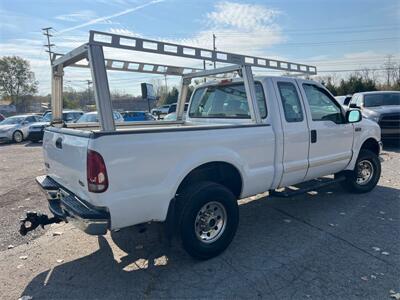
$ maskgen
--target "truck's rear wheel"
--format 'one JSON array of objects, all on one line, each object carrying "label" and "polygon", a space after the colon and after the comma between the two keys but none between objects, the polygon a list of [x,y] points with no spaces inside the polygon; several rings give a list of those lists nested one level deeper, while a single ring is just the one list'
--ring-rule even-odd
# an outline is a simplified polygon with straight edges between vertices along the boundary
[{"label": "truck's rear wheel", "polygon": [[182,191],[178,196],[177,208],[178,210],[178,227],[179,233],[184,249],[193,257],[199,259],[208,259],[216,256],[223,252],[230,244],[236,232],[238,224],[239,214],[237,201],[233,193],[224,186],[213,182],[201,182],[189,186]]},{"label": "truck's rear wheel", "polygon": [[356,165],[354,170],[346,174],[346,180],[342,182],[342,186],[347,190],[351,192],[358,193],[365,193],[371,191],[377,184],[379,180],[381,173],[381,164],[378,156],[374,153],[368,150],[361,149],[356,164]]}]

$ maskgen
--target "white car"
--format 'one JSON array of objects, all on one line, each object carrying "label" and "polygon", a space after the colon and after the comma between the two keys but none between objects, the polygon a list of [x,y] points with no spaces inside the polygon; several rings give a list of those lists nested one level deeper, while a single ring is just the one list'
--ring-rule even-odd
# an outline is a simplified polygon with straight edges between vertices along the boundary
[{"label": "white car", "polygon": [[172,106],[169,104],[165,104],[167,105],[163,105],[160,107],[154,108],[151,110],[151,114],[158,117],[163,116],[169,113],[170,106]]},{"label": "white car", "polygon": [[40,122],[41,117],[37,115],[20,115],[16,116],[10,117],[0,122],[0,141],[12,141],[16,143],[19,143],[26,139],[28,135],[28,130],[30,125],[36,122]]},{"label": "white car", "polygon": [[[95,123],[99,122],[98,117],[98,113],[96,112],[90,112],[83,114],[77,121],[76,119],[76,123]],[[113,112],[114,121],[117,122],[124,122],[124,119],[122,115],[118,112],[113,111],[115,112]]]},{"label": "white car", "polygon": [[348,105],[349,105],[352,98],[352,95],[344,95],[346,96],[342,95],[344,96],[335,96],[335,99],[344,107],[348,107]]}]

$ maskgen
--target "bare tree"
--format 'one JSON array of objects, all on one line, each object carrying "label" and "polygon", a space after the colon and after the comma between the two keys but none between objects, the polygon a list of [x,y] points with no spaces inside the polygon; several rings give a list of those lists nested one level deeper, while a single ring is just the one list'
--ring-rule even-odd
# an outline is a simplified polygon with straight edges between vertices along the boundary
[{"label": "bare tree", "polygon": [[3,97],[10,98],[14,104],[18,107],[18,100],[23,96],[36,94],[37,90],[38,83],[35,79],[35,74],[31,71],[29,62],[17,56],[5,56],[0,59],[0,92]]}]

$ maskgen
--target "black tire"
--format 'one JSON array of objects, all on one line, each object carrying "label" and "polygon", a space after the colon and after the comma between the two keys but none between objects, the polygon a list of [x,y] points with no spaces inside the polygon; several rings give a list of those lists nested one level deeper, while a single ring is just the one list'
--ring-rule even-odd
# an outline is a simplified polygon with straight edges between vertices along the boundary
[{"label": "black tire", "polygon": [[[380,178],[381,172],[381,164],[379,158],[376,154],[369,150],[361,149],[358,157],[356,162],[355,169],[352,171],[344,173],[346,178],[341,184],[347,191],[354,193],[365,193],[371,191],[377,184]],[[360,164],[364,162],[372,167],[372,174],[370,177],[369,181],[362,184],[356,180],[358,179],[361,180],[361,174],[359,178],[358,174],[361,167]]]},{"label": "black tire", "polygon": [[[237,200],[233,193],[224,186],[213,182],[199,182],[184,188],[177,198],[177,214],[178,220],[177,227],[183,247],[189,255],[197,259],[205,260],[216,256],[223,252],[229,245],[233,239],[237,229],[239,220],[239,212]],[[199,227],[206,224],[213,229],[197,231]],[[205,216],[199,212],[203,209],[207,209],[203,213],[212,213]],[[210,232],[217,235],[213,238],[207,236]],[[203,232],[204,236],[203,241],[199,235]],[[197,221],[200,215],[201,221]]]},{"label": "black tire", "polygon": [[22,142],[24,137],[23,138],[23,133],[20,131],[18,130],[14,132],[12,137],[13,141],[13,142],[17,143],[21,143]]}]

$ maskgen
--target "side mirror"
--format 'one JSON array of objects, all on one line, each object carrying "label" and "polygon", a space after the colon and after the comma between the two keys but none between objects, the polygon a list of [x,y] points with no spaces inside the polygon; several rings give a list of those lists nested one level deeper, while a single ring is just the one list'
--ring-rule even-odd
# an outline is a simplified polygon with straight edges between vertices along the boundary
[{"label": "side mirror", "polygon": [[360,110],[348,110],[346,114],[346,119],[348,123],[354,123],[358,122],[362,120],[362,115]]},{"label": "side mirror", "polygon": [[24,125],[28,125],[30,123],[28,121],[24,121],[20,124]]}]

